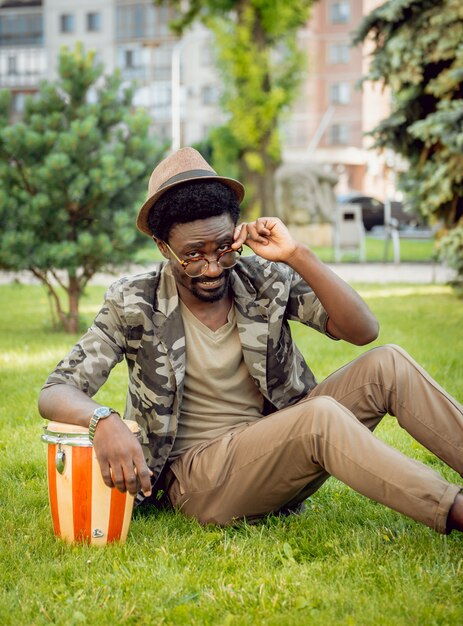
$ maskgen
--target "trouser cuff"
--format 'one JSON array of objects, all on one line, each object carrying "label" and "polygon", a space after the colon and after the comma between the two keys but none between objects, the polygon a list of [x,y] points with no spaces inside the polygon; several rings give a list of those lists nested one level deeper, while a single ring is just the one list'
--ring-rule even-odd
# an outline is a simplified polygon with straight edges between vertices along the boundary
[{"label": "trouser cuff", "polygon": [[434,523],[434,530],[443,534],[449,534],[449,531],[447,527],[447,521],[450,510],[458,494],[462,491],[460,487],[453,484],[449,484],[437,508]]}]

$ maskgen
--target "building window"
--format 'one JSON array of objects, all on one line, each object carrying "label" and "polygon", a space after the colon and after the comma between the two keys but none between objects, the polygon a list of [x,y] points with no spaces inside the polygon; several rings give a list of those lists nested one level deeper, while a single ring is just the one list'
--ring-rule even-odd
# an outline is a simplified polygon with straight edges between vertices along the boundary
[{"label": "building window", "polygon": [[121,69],[124,79],[131,80],[139,80],[143,81],[148,80],[152,83],[155,78],[157,79],[157,68],[146,57],[146,53],[150,51],[135,46],[128,48],[124,47],[117,50],[117,66]]},{"label": "building window", "polygon": [[348,104],[350,101],[350,87],[349,83],[342,82],[330,85],[329,99],[331,104]]},{"label": "building window", "polygon": [[171,35],[170,23],[175,16],[175,14],[171,8],[166,6],[156,7],[158,11],[157,15],[156,26],[156,30],[159,36],[165,37]]},{"label": "building window", "polygon": [[43,45],[43,22],[41,14],[33,13],[29,14],[20,13],[0,16],[0,46]]},{"label": "building window", "polygon": [[87,23],[87,31],[90,32],[99,32],[101,29],[101,14],[97,12],[90,12],[92,13],[87,13],[86,19]]},{"label": "building window", "polygon": [[26,94],[21,92],[13,92],[11,100],[11,112],[14,114],[22,114],[24,110]]},{"label": "building window", "polygon": [[60,17],[60,33],[74,33],[75,27],[75,16],[72,14],[61,14]]},{"label": "building window", "polygon": [[342,0],[331,3],[329,9],[329,16],[331,24],[345,24],[349,22],[350,16],[350,5],[348,0]]},{"label": "building window", "polygon": [[332,145],[347,145],[349,142],[350,134],[348,125],[344,123],[340,123],[338,124],[334,124],[330,127],[329,132],[329,143]]},{"label": "building window", "polygon": [[281,125],[281,132],[283,140],[286,146],[292,148],[302,148],[307,146],[307,130],[306,123],[297,118],[299,116],[294,116],[293,120],[288,120]]},{"label": "building window", "polygon": [[101,66],[103,62],[102,55],[101,51],[96,51],[94,52],[93,63],[93,67],[97,67]]},{"label": "building window", "polygon": [[116,7],[116,40],[128,40],[148,38],[157,38],[169,35],[169,28],[168,23],[174,16],[172,9],[164,7],[156,7],[151,0],[140,0],[126,5],[120,5]]},{"label": "building window", "polygon": [[347,64],[350,59],[350,46],[345,43],[333,43],[329,45],[328,55],[328,59],[330,64]]},{"label": "building window", "polygon": [[211,41],[207,40],[201,47],[201,65],[204,67],[210,67],[214,65],[214,58]]},{"label": "building window", "polygon": [[157,47],[152,50],[154,64],[156,76],[156,80],[160,80],[162,81],[166,80],[170,81],[171,77],[171,69],[173,50],[173,46],[168,43],[164,43],[158,47]]},{"label": "building window", "polygon": [[216,105],[219,100],[219,91],[217,85],[207,85],[202,87],[201,92],[201,100],[203,105]]},{"label": "building window", "polygon": [[124,55],[124,67],[127,68],[133,68],[135,67],[134,62],[134,57],[133,50],[125,50]]},{"label": "building window", "polygon": [[17,74],[17,60],[16,56],[9,55],[7,59],[7,74],[9,75],[13,75]]},{"label": "building window", "polygon": [[143,63],[142,62],[142,53],[140,49],[124,49],[123,52],[123,59],[122,66],[127,69],[131,69],[138,68],[142,67]]},{"label": "building window", "polygon": [[170,105],[172,100],[171,90],[171,86],[168,84],[159,84],[154,94],[153,104],[156,109],[161,109],[166,107]]}]

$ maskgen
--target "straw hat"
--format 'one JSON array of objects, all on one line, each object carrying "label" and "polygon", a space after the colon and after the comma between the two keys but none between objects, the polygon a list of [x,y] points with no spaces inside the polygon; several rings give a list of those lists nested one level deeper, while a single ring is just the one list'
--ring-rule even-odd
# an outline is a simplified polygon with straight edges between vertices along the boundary
[{"label": "straw hat", "polygon": [[150,210],[163,193],[182,183],[195,180],[212,180],[223,183],[233,190],[239,202],[243,199],[245,191],[243,186],[239,181],[226,177],[219,176],[201,155],[198,151],[190,147],[185,147],[170,155],[158,164],[150,176],[148,188],[148,198],[139,211],[137,222],[138,229],[151,237],[152,233],[148,225],[148,215]]}]

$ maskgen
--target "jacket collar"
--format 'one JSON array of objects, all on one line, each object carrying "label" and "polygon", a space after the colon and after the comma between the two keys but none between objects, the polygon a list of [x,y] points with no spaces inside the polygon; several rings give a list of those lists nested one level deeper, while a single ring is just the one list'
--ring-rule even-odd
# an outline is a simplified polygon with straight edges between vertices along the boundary
[{"label": "jacket collar", "polygon": [[154,310],[158,311],[166,317],[169,317],[175,310],[179,308],[179,298],[174,276],[169,262],[164,262],[161,267],[160,278],[155,300],[154,305]]}]

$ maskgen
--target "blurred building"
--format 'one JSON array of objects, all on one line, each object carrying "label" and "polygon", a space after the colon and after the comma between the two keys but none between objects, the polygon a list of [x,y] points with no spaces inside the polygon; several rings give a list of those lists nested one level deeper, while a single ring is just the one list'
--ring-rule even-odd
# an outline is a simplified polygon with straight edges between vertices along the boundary
[{"label": "blurred building", "polygon": [[25,96],[36,91],[39,81],[47,77],[47,64],[45,46],[44,24],[42,2],[36,0],[10,1],[0,2],[0,87],[9,89],[12,94],[12,115],[13,121],[19,117],[23,108]]},{"label": "blurred building", "polygon": [[[127,82],[136,81],[135,104],[145,107],[151,115],[155,132],[175,147],[191,144],[205,139],[210,128],[223,122],[224,116],[219,107],[220,79],[215,67],[211,36],[205,28],[198,25],[179,41],[169,31],[168,21],[173,17],[170,9],[154,6],[151,0],[0,0],[0,86],[12,90],[12,119],[20,117],[26,94],[36,91],[41,79],[56,79],[58,54],[62,45],[73,47],[78,40],[88,49],[96,50],[96,62],[102,62],[109,73],[118,67]],[[285,162],[319,161],[335,171],[340,178],[339,191],[357,190],[383,197],[387,194],[388,180],[384,158],[368,150],[369,141],[364,135],[388,112],[388,97],[370,85],[358,86],[367,64],[367,50],[361,47],[351,48],[351,35],[366,14],[383,0],[320,0],[313,5],[311,21],[300,33],[300,46],[307,50],[307,69],[300,96],[289,117],[282,125]]]},{"label": "blurred building", "polygon": [[172,35],[168,24],[173,16],[171,9],[153,6],[153,0],[0,0],[0,88],[9,88],[13,94],[12,119],[18,119],[23,108],[25,96],[37,90],[41,79],[56,79],[59,49],[64,45],[73,48],[77,41],[82,42],[86,50],[96,50],[95,62],[104,64],[105,70],[110,73],[119,68],[126,83],[135,82],[137,86],[134,103],[148,109],[153,119],[154,131],[164,140],[169,141],[174,133],[183,145],[194,143],[206,137],[209,129],[223,121],[223,115],[218,107],[219,79],[213,62],[211,35],[205,28],[197,27],[179,41]]},{"label": "blurred building", "polygon": [[307,50],[307,69],[300,96],[283,128],[285,149],[284,154],[285,162],[317,161],[324,164],[337,174],[340,180],[337,191],[343,193],[354,190],[384,198],[391,193],[390,165],[382,154],[368,149],[373,141],[364,135],[377,125],[389,113],[389,95],[381,91],[378,85],[365,83],[360,87],[361,78],[367,73],[369,46],[351,47],[352,33],[356,30],[365,16],[384,0],[321,0],[313,5],[311,20],[305,30],[300,33],[300,46]]}]

